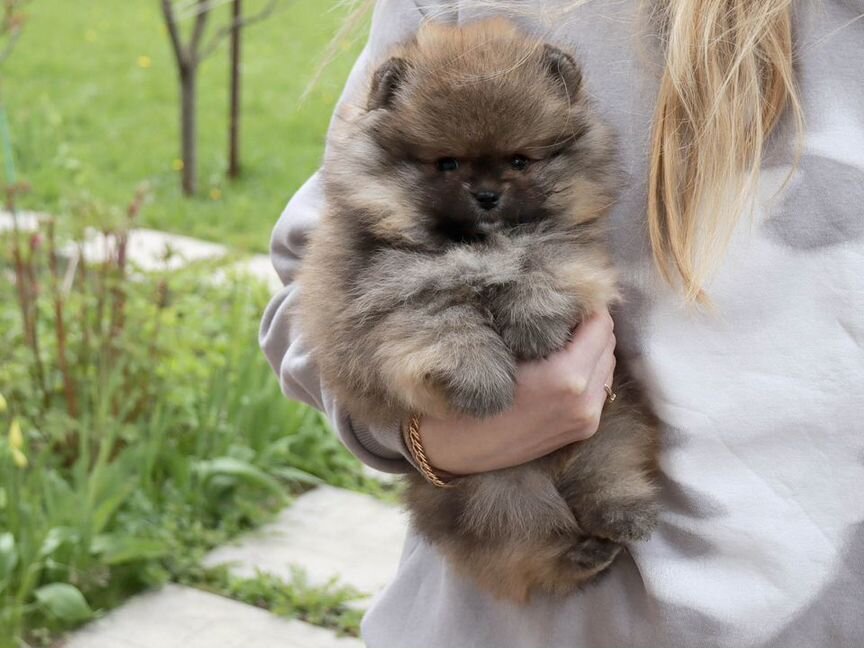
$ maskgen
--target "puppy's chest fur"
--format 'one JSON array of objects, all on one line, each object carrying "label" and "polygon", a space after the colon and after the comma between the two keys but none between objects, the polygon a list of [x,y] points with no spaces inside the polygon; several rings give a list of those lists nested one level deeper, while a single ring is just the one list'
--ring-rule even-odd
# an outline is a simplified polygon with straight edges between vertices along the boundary
[{"label": "puppy's chest fur", "polygon": [[[428,313],[464,305],[486,315],[489,324],[501,334],[512,322],[513,314],[525,310],[525,318],[546,314],[573,316],[570,327],[576,327],[581,316],[593,309],[604,306],[615,298],[615,278],[601,242],[600,232],[594,224],[585,224],[568,230],[535,227],[495,233],[487,236],[481,241],[451,244],[437,249],[418,250],[371,243],[371,239],[365,238],[368,249],[356,250],[346,262],[354,267],[345,276],[347,293],[353,296],[353,315],[365,321],[383,317],[397,309],[415,309]],[[539,349],[510,348],[518,359],[533,359],[558,350],[558,344],[551,342]],[[535,328],[538,335],[543,333],[543,322],[537,322]]]},{"label": "puppy's chest fur", "polygon": [[405,249],[381,247],[368,257],[368,265],[354,277],[352,289],[357,292],[360,309],[368,307],[372,311],[386,310],[434,300],[452,303],[464,302],[482,306],[490,303],[497,293],[518,281],[532,266],[527,236],[514,240],[502,235],[482,243],[459,244],[437,251],[416,251]]}]

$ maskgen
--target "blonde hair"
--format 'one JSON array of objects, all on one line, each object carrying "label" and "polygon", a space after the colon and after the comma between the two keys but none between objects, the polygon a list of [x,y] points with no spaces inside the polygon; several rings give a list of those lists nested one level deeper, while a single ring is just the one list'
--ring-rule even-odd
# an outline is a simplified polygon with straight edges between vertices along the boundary
[{"label": "blonde hair", "polygon": [[679,283],[688,299],[702,299],[704,283],[722,258],[735,225],[746,211],[758,185],[764,143],[788,105],[791,109],[801,142],[802,114],[794,82],[791,25],[791,0],[664,0],[661,19],[666,62],[654,113],[648,192],[648,223],[654,260],[667,282]]},{"label": "blonde hair", "polygon": [[[788,106],[800,137],[803,121],[794,78],[791,26],[792,0],[653,0],[650,15],[659,26],[665,62],[654,114],[648,185],[647,221],[654,260],[662,276],[692,301],[704,301],[703,287],[723,257],[734,228],[751,206],[758,183],[765,141]],[[530,3],[517,0],[473,0],[470,5],[526,15],[537,11]],[[354,0],[355,9],[342,31],[354,30],[373,8],[375,0]],[[458,6],[457,2],[440,6],[442,16]],[[569,0],[566,12],[590,0]]]}]

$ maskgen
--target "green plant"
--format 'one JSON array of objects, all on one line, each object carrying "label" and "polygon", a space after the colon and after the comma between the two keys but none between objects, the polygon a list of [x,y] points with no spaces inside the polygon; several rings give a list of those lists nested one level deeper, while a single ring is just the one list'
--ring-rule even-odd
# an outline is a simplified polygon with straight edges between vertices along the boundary
[{"label": "green plant", "polygon": [[173,273],[138,273],[125,256],[129,227],[146,201],[143,191],[120,214],[87,198],[70,203],[64,230],[75,231],[82,220],[103,230],[112,242],[109,257],[98,264],[75,260],[76,243],[60,245],[59,223],[45,222],[37,233],[16,232],[4,240],[9,253],[0,269],[0,382],[4,406],[0,425],[0,648],[37,643],[88,619],[142,588],[177,579],[194,567],[206,550],[267,519],[293,494],[324,481],[348,487],[381,491],[331,434],[319,414],[286,400],[257,346],[257,322],[268,296],[263,288],[237,277],[216,284],[212,267],[200,266]]},{"label": "green plant", "polygon": [[268,610],[280,616],[300,619],[309,623],[333,629],[341,635],[359,636],[362,610],[349,604],[364,595],[350,587],[340,586],[335,579],[321,586],[311,585],[306,574],[301,568],[293,568],[290,582],[267,573],[257,572],[254,578],[243,578],[233,575],[225,566],[216,568],[193,570],[182,579],[182,583]]},{"label": "green plant", "polygon": [[[320,2],[302,0],[255,33],[244,68],[251,90],[248,106],[249,173],[229,189],[222,185],[224,163],[212,154],[224,112],[212,93],[216,70],[202,72],[202,153],[206,153],[209,200],[181,201],[173,176],[182,168],[173,152],[173,104],[167,51],[154,3],[84,3],[70,10],[62,0],[43,0],[30,6],[26,34],[19,39],[26,0],[4,0],[0,33],[12,38],[0,44],[0,61],[18,43],[14,67],[3,66],[3,96],[17,137],[14,141],[0,104],[5,207],[14,213],[18,203],[59,214],[30,231],[17,226],[0,240],[0,648],[47,645],[60,633],[98,615],[143,588],[187,577],[208,549],[265,520],[295,494],[323,481],[392,498],[392,491],[367,478],[327,427],[320,414],[286,401],[256,345],[257,322],[267,298],[265,290],[238,277],[214,284],[212,267],[198,266],[173,273],[141,273],[127,260],[128,231],[151,198],[159,208],[143,211],[147,223],[258,248],[290,191],[317,166],[325,124],[350,55],[316,91],[303,112],[284,111],[286,96],[298,96],[308,79],[295,70],[312,68],[341,17],[338,12],[321,17]],[[90,263],[77,253],[89,228],[101,232],[110,243],[105,259]],[[79,191],[84,185],[111,202],[123,199],[141,176],[150,178],[150,187],[121,208]],[[16,181],[16,160],[37,189]],[[290,157],[274,131],[293,139]],[[285,68],[285,55],[297,64]]]}]

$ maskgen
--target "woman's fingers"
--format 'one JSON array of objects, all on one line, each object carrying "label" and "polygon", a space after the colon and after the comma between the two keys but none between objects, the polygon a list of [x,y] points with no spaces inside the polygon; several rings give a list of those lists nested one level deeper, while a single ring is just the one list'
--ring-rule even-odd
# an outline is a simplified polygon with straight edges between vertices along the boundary
[{"label": "woman's fingers", "polygon": [[583,322],[575,331],[571,340],[562,352],[556,355],[558,365],[556,369],[560,375],[566,377],[566,388],[577,395],[584,393],[588,390],[591,380],[604,353],[611,343],[614,347],[613,322],[607,311],[603,311],[592,316]]},{"label": "woman's fingers", "polygon": [[611,387],[614,376],[614,371],[616,364],[616,360],[614,352],[615,346],[614,341],[605,348],[600,359],[595,367],[595,371],[592,376],[589,389],[601,388],[605,392],[605,386],[607,385]]},{"label": "woman's fingers", "polygon": [[610,385],[615,366],[614,343],[607,346],[597,364],[582,398],[573,402],[573,417],[581,423],[574,430],[574,440],[584,440],[591,437],[597,431],[601,415],[607,399],[606,385]]}]

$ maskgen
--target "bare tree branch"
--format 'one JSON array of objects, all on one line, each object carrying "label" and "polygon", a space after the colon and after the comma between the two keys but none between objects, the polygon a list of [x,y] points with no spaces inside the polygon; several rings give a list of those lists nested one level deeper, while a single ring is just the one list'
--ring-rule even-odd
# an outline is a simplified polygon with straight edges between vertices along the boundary
[{"label": "bare tree branch", "polygon": [[223,5],[228,4],[232,0],[204,0],[203,2],[199,0],[186,0],[181,4],[177,6],[177,11],[178,21],[183,21],[203,13],[209,12]]},{"label": "bare tree branch", "polygon": [[180,21],[197,12],[197,8],[198,0],[184,0],[180,1],[175,1],[174,4],[175,11]]},{"label": "bare tree branch", "polygon": [[205,30],[210,11],[209,7],[205,9],[205,5],[209,4],[207,0],[199,0],[199,6],[201,9],[195,18],[195,22],[192,35],[189,44],[189,51],[190,57],[194,57],[196,60],[200,60],[199,51],[200,42]]},{"label": "bare tree branch", "polygon": [[229,24],[221,28],[215,33],[211,37],[205,47],[201,50],[200,57],[202,60],[212,55],[217,49],[220,43],[231,34],[234,29],[246,27],[253,24],[264,20],[272,15],[279,3],[279,0],[269,0],[268,4],[259,12],[250,16],[233,21]]},{"label": "bare tree branch", "polygon": [[173,6],[171,0],[162,0],[161,5],[166,25],[174,53],[180,67],[185,67],[187,62],[185,52],[179,32],[177,21]]}]

